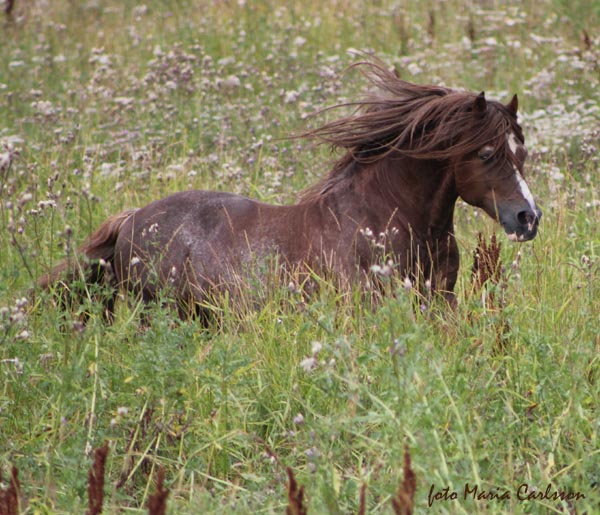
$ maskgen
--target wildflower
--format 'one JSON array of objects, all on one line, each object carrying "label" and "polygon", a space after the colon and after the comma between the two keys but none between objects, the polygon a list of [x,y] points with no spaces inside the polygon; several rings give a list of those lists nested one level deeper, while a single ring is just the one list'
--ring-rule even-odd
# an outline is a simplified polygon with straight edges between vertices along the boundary
[{"label": "wildflower", "polygon": [[318,449],[317,448],[313,446],[312,448],[307,449],[304,453],[307,458],[310,462],[314,462],[320,455],[320,453]]},{"label": "wildflower", "polygon": [[293,103],[295,103],[298,99],[300,95],[298,91],[292,90],[288,91],[286,91],[284,95],[284,103],[288,104]]},{"label": "wildflower", "polygon": [[517,254],[516,259],[512,261],[511,267],[513,271],[514,272],[518,274],[520,270],[521,252],[522,251],[518,251]]},{"label": "wildflower", "polygon": [[294,417],[293,421],[295,425],[303,425],[305,422],[305,420],[302,414],[300,413],[299,413]]},{"label": "wildflower", "polygon": [[13,310],[9,318],[10,322],[14,324],[18,324],[22,322],[25,318],[25,315],[23,311],[19,310]]},{"label": "wildflower", "polygon": [[218,89],[229,90],[233,90],[239,88],[241,85],[241,81],[236,75],[231,75],[224,79],[216,79],[216,85]]},{"label": "wildflower", "polygon": [[379,274],[385,277],[389,277],[392,273],[393,269],[391,265],[388,263],[382,267]]},{"label": "wildflower", "polygon": [[15,371],[20,376],[23,372],[23,365],[19,358],[15,357],[16,358],[11,358],[0,360],[0,363],[11,363],[14,365]]},{"label": "wildflower", "polygon": [[38,114],[48,117],[55,115],[57,112],[57,110],[50,101],[35,101],[31,103],[32,109]]},{"label": "wildflower", "polygon": [[122,107],[127,107],[131,105],[136,101],[133,97],[125,97],[121,96],[119,97],[115,97],[113,100],[114,103]]},{"label": "wildflower", "polygon": [[394,339],[392,344],[389,349],[389,351],[391,356],[399,356],[401,357],[405,355],[407,351],[407,347],[405,343],[400,341],[399,339]]},{"label": "wildflower", "polygon": [[132,13],[134,17],[140,17],[145,15],[148,13],[148,9],[147,5],[143,4],[141,5],[136,6],[132,9]]},{"label": "wildflower", "polygon": [[30,193],[26,193],[22,195],[18,202],[18,207],[21,208],[27,203],[33,199],[33,195]]},{"label": "wildflower", "polygon": [[417,63],[413,62],[412,62],[408,64],[407,68],[408,72],[412,75],[417,75],[423,72],[423,70]]},{"label": "wildflower", "polygon": [[41,354],[38,359],[39,359],[39,361],[42,365],[46,365],[51,362],[54,358],[54,354],[52,352],[48,352],[48,353]]},{"label": "wildflower", "polygon": [[307,357],[300,362],[300,367],[307,373],[311,372],[315,367],[317,364],[317,360],[313,357]]},{"label": "wildflower", "polygon": [[57,205],[55,201],[53,200],[44,200],[38,202],[38,207],[42,210],[46,208],[55,208]]},{"label": "wildflower", "polygon": [[0,154],[0,171],[8,170],[11,164],[20,154],[20,145],[25,141],[20,136],[14,135],[4,137],[0,138],[0,150],[3,150]]},{"label": "wildflower", "polygon": [[10,152],[6,151],[7,152],[0,153],[0,171],[3,170],[7,170],[9,167],[12,161],[12,156]]},{"label": "wildflower", "polygon": [[404,278],[403,283],[403,288],[405,288],[407,290],[411,290],[413,286],[413,284],[409,277],[408,276]]},{"label": "wildflower", "polygon": [[322,345],[320,342],[316,341],[315,340],[312,344],[312,355],[315,356],[322,350]]}]

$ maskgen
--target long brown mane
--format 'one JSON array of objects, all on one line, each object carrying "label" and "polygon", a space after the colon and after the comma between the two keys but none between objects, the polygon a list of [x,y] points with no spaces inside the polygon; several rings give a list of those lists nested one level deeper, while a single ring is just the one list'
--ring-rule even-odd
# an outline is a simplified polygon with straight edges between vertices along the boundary
[{"label": "long brown mane", "polygon": [[511,131],[523,142],[523,135],[514,113],[501,103],[487,100],[487,109],[478,116],[474,116],[473,107],[478,94],[460,91],[440,86],[414,84],[401,79],[379,61],[366,61],[355,64],[352,68],[360,65],[368,81],[375,86],[375,91],[361,101],[337,105],[329,109],[344,107],[356,107],[355,114],[338,119],[305,133],[306,137],[316,139],[333,147],[345,149],[345,154],[335,162],[332,170],[324,179],[306,190],[300,197],[304,201],[313,198],[338,179],[351,163],[375,163],[385,158],[391,153],[416,159],[444,160],[467,155],[486,145],[492,145],[497,153],[503,153],[506,141],[501,136]]}]

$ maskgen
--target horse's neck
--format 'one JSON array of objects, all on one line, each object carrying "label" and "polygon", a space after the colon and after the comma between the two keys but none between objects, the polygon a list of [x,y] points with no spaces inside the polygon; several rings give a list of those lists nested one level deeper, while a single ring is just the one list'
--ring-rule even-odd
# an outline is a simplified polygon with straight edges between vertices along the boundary
[{"label": "horse's neck", "polygon": [[365,198],[381,207],[383,216],[390,216],[410,226],[412,231],[427,239],[452,230],[453,211],[457,196],[453,175],[448,168],[438,161],[417,160],[410,158],[390,159],[371,165],[374,169],[362,171],[362,183],[360,187],[365,191]]}]

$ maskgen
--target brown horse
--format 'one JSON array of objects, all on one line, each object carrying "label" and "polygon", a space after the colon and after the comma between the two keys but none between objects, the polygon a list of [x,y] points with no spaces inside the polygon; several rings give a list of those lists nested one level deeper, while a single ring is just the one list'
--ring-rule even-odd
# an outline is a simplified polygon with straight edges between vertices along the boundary
[{"label": "brown horse", "polygon": [[[377,62],[361,63],[378,92],[355,104],[356,113],[327,124],[306,134],[346,150],[326,177],[303,193],[298,203],[291,205],[271,205],[234,194],[205,191],[181,191],[136,210],[127,211],[107,219],[79,250],[84,257],[76,267],[64,263],[39,281],[42,286],[51,286],[70,268],[67,281],[82,273],[87,282],[109,281],[115,287],[137,292],[145,302],[154,299],[165,289],[180,304],[182,316],[191,305],[197,310],[212,295],[226,292],[238,296],[247,275],[256,271],[265,260],[275,256],[282,270],[328,273],[347,283],[367,284],[374,270],[393,269],[400,277],[424,283],[451,299],[460,260],[453,227],[454,206],[458,197],[482,209],[501,224],[511,240],[523,242],[535,238],[541,214],[522,175],[527,153],[521,128],[517,121],[517,95],[507,105],[485,99],[485,95],[405,82]],[[111,311],[113,298],[106,303]]]}]

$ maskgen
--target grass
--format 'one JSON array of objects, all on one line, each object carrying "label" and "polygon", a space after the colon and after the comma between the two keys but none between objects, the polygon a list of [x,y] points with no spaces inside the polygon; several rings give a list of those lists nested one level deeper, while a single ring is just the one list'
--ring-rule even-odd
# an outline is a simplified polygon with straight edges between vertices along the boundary
[{"label": "grass", "polygon": [[[403,449],[408,445],[417,479],[417,513],[596,513],[600,508],[599,375],[600,249],[598,164],[599,74],[598,9],[586,2],[569,3],[547,0],[486,8],[462,1],[408,3],[305,3],[293,7],[270,1],[226,3],[182,1],[165,8],[163,2],[17,2],[12,21],[2,21],[3,51],[0,57],[0,203],[0,467],[18,466],[25,513],[73,513],[85,510],[87,477],[94,449],[111,442],[106,467],[105,512],[143,513],[160,466],[164,467],[171,513],[285,513],[287,465],[305,487],[310,513],[356,513],[361,483],[368,483],[367,513],[391,513],[390,500],[402,478]],[[234,191],[272,202],[289,202],[328,168],[329,152],[286,137],[318,122],[309,116],[323,107],[360,95],[365,85],[356,74],[340,74],[354,59],[346,49],[371,49],[410,79],[480,90],[507,101],[516,90],[529,149],[528,181],[545,214],[536,241],[519,246],[501,240],[505,282],[495,297],[504,299],[501,311],[471,295],[470,259],[480,231],[488,238],[498,228],[472,208],[458,203],[456,226],[463,261],[457,289],[460,305],[454,313],[422,315],[414,310],[412,293],[392,281],[392,294],[375,311],[357,294],[344,299],[326,284],[306,302],[284,285],[269,292],[262,307],[239,316],[223,308],[223,324],[210,330],[173,320],[169,311],[151,307],[151,325],[140,324],[140,305],[121,302],[113,326],[106,326],[96,305],[84,331],[75,313],[63,313],[43,296],[27,301],[27,288],[110,214],[188,187]],[[521,484],[529,489],[581,492],[586,498],[568,502],[516,498]],[[466,483],[494,492],[510,491],[511,500],[462,498]],[[458,492],[459,500],[429,500],[430,488]]]}]

